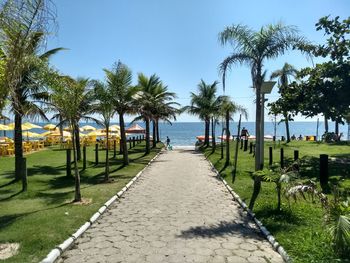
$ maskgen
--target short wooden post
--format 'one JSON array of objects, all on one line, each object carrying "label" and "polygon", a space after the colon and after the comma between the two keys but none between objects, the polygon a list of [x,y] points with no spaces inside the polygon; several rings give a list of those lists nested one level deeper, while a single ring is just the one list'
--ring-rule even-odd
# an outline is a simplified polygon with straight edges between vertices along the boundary
[{"label": "short wooden post", "polygon": [[269,165],[271,166],[273,162],[273,149],[270,145],[269,150]]},{"label": "short wooden post", "polygon": [[320,175],[319,173],[320,179],[320,184],[323,191],[327,190],[328,182],[328,155],[324,154],[321,154],[320,157]]},{"label": "short wooden post", "polygon": [[83,148],[83,170],[87,169],[86,168],[86,163],[87,162],[86,158],[87,160],[86,155],[86,145],[84,145]]},{"label": "short wooden post", "polygon": [[252,154],[253,150],[253,144],[254,143],[250,142],[249,147],[250,147],[249,154]]},{"label": "short wooden post", "polygon": [[129,143],[129,149],[133,148],[132,147],[132,143],[131,138],[128,139]]},{"label": "short wooden post", "polygon": [[244,141],[244,151],[247,151],[248,147],[248,141],[246,138]]},{"label": "short wooden post", "polygon": [[284,150],[282,147],[280,150],[280,164],[281,168],[284,168]]},{"label": "short wooden post", "polygon": [[66,152],[66,176],[69,177],[72,175],[71,172],[71,149],[67,149]]},{"label": "short wooden post", "polygon": [[28,184],[27,177],[27,165],[26,158],[22,157],[21,160],[21,165],[22,181],[22,191],[27,191]]},{"label": "short wooden post", "polygon": [[113,140],[113,158],[116,158],[117,153],[116,152],[116,140]]},{"label": "short wooden post", "polygon": [[135,137],[132,137],[133,148],[134,146],[135,148]]},{"label": "short wooden post", "polygon": [[294,161],[298,160],[299,158],[299,151],[298,150],[294,150]]},{"label": "short wooden post", "polygon": [[95,147],[95,165],[98,165],[99,161],[99,155],[98,157],[99,148],[98,150],[99,146],[96,142]]}]

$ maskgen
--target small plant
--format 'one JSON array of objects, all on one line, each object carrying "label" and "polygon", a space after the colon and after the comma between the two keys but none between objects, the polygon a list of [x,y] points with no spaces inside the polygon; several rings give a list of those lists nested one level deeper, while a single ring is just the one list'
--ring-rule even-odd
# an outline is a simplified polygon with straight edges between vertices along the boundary
[{"label": "small plant", "polygon": [[257,171],[251,174],[254,176],[257,176],[261,178],[262,181],[267,182],[272,182],[276,184],[277,198],[277,211],[280,211],[281,207],[281,202],[282,184],[284,183],[289,184],[293,179],[294,181],[297,177],[298,179],[299,171],[299,166],[300,166],[298,161],[295,161],[293,164],[288,167],[284,168],[279,168],[276,164],[275,166],[271,166],[270,169],[266,169]]}]

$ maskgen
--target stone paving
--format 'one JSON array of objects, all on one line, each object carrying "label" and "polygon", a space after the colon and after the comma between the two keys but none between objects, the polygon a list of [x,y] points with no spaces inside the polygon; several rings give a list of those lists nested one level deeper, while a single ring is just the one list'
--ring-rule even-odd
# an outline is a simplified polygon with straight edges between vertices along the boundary
[{"label": "stone paving", "polygon": [[153,263],[161,262],[283,262],[281,257],[262,236],[255,225],[246,215],[236,202],[232,201],[232,197],[226,189],[221,181],[217,179],[203,155],[189,150],[174,150],[161,154],[122,198],[114,203],[111,207],[76,243],[71,249],[65,252],[59,262],[71,263],[82,262],[149,262]]}]

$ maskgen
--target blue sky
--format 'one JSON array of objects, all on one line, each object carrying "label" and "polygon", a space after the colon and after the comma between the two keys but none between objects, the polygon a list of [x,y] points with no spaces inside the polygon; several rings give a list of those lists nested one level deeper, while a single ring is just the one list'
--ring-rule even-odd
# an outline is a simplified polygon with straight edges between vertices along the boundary
[{"label": "blue sky", "polygon": [[[346,17],[350,14],[350,0],[289,0],[243,1],[221,0],[79,0],[56,0],[58,29],[57,34],[49,39],[48,48],[61,47],[69,48],[52,58],[52,64],[65,74],[104,80],[104,75],[102,69],[110,67],[119,59],[133,70],[135,85],[138,72],[142,72],[148,75],[156,73],[171,90],[177,93],[178,97],[177,101],[183,105],[189,104],[189,91],[194,91],[201,78],[210,83],[219,79],[218,66],[223,59],[230,54],[230,47],[222,47],[218,41],[218,33],[229,25],[241,23],[257,29],[264,25],[281,21],[286,24],[297,26],[303,35],[315,43],[322,43],[325,39],[322,33],[315,30],[315,24],[319,18],[326,15]],[[252,90],[249,69],[236,66],[228,76],[226,94],[231,96],[233,100],[247,108],[249,112],[249,120],[254,122],[254,94]],[[282,67],[285,61],[299,68],[310,65],[306,58],[296,52],[291,52],[276,60],[267,62],[265,68],[270,72]],[[199,121],[196,117],[184,114],[178,117],[178,121]],[[275,90],[269,97],[271,102],[278,97]],[[218,91],[222,93],[221,83]]]}]

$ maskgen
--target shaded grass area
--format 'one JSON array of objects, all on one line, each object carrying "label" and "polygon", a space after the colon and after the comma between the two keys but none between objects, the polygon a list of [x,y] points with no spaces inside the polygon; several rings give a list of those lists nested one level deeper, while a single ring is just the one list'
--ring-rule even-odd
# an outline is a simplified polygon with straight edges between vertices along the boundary
[{"label": "shaded grass area", "polygon": [[[256,215],[276,238],[279,243],[283,246],[295,262],[349,262],[339,259],[334,253],[330,244],[330,238],[323,220],[324,213],[319,202],[314,203],[310,200],[288,201],[284,196],[282,199],[282,211],[276,211],[277,203],[277,195],[274,183],[269,183],[263,182],[260,194],[255,204],[254,211]],[[319,154],[326,154],[337,159],[330,160],[329,165],[330,188],[332,188],[332,184],[337,184],[343,192],[349,192],[350,186],[350,145],[345,143],[337,144],[325,144],[314,142],[304,142],[294,141],[288,144],[283,143],[274,145],[270,142],[265,143],[265,166],[268,167],[268,146],[274,147],[273,154],[273,158],[274,162],[280,162],[280,148],[284,147],[285,163],[293,163],[293,150],[299,150],[299,156],[301,159],[301,178],[297,181],[302,182],[312,179],[316,181],[319,188]],[[213,154],[211,148],[203,149],[205,154],[225,179],[247,204],[249,203],[253,189],[253,181],[249,172],[254,170],[254,157],[247,151],[239,150],[238,155],[238,161],[236,179],[233,185],[231,181],[231,174],[232,166],[224,167],[225,159],[221,159],[221,152],[219,146]],[[231,143],[230,151],[232,161],[234,157],[234,149],[235,143]]]},{"label": "shaded grass area", "polygon": [[81,190],[83,199],[91,199],[91,203],[84,205],[71,204],[74,197],[74,177],[66,177],[66,156],[65,151],[54,147],[27,156],[28,174],[28,192],[21,192],[21,183],[13,181],[14,157],[8,157],[0,158],[0,243],[11,242],[19,242],[21,246],[19,254],[2,262],[39,262],[53,248],[67,238],[95,213],[108,199],[122,189],[159,151],[163,145],[159,144],[149,155],[144,156],[144,142],[129,151],[130,165],[125,168],[122,164],[122,156],[118,155],[116,159],[112,159],[114,153],[110,151],[110,171],[111,183],[102,183],[104,174],[105,151],[99,151],[99,158],[100,164],[95,165],[94,160],[95,153],[92,146],[87,148],[87,169],[82,172],[82,163],[79,163],[81,179]]}]

